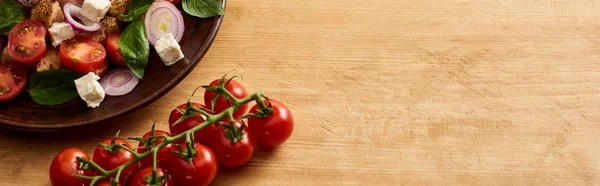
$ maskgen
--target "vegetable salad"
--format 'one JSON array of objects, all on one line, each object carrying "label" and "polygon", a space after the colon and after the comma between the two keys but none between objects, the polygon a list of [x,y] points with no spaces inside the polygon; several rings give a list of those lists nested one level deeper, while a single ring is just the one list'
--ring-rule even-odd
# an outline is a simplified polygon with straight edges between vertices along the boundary
[{"label": "vegetable salad", "polygon": [[79,98],[91,108],[98,107],[106,96],[122,96],[134,90],[139,81],[143,80],[151,47],[158,55],[165,66],[170,66],[185,58],[179,45],[185,30],[183,12],[201,19],[225,14],[220,0],[62,0],[0,0],[0,44],[2,51],[0,58],[0,102],[9,101],[26,91],[35,102],[42,105],[58,105]]}]

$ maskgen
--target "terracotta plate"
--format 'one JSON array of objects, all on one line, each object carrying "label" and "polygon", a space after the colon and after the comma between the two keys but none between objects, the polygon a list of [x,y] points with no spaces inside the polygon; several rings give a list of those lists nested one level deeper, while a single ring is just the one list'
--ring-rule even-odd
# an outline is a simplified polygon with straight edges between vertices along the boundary
[{"label": "terracotta plate", "polygon": [[[184,35],[180,43],[185,59],[170,67],[166,67],[152,48],[144,77],[133,91],[125,96],[115,97],[107,96],[100,106],[94,109],[88,109],[83,101],[79,99],[74,100],[64,104],[55,106],[43,106],[36,103],[24,92],[12,101],[0,103],[0,126],[19,130],[38,131],[44,131],[61,129],[90,124],[117,118],[137,109],[146,106],[159,98],[169,91],[188,75],[200,61],[208,50],[217,34],[219,28],[223,17],[221,16],[203,19],[191,16],[182,11],[185,23],[185,30]],[[226,0],[222,0],[224,7]]]}]

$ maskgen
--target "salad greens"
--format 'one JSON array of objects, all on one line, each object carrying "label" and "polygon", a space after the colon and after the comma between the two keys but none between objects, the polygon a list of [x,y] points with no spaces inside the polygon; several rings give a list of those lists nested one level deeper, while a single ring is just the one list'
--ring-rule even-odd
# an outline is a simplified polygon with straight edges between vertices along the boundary
[{"label": "salad greens", "polygon": [[185,12],[193,16],[195,16],[201,18],[206,18],[220,15],[224,15],[224,10],[221,4],[221,0],[183,0],[182,3],[183,8]]},{"label": "salad greens", "polygon": [[5,2],[0,2],[0,34],[8,34],[12,27],[17,24],[25,20],[24,7],[19,3],[15,1],[3,1]]},{"label": "salad greens", "polygon": [[141,19],[128,25],[123,32],[119,37],[118,42],[119,47],[127,65],[134,75],[141,79],[143,78],[145,68],[148,62],[149,51],[150,49],[148,40],[145,34],[144,23]]},{"label": "salad greens", "polygon": [[146,13],[146,12],[150,7],[154,1],[152,0],[131,0],[128,9],[128,14],[126,15],[121,15],[122,21],[131,22],[139,19],[140,16]]},{"label": "salad greens", "polygon": [[38,72],[33,74],[29,80],[29,94],[36,103],[43,105],[56,105],[65,103],[74,99],[78,97],[78,93],[74,81],[81,76],[80,75],[72,71],[65,69],[59,69],[55,70],[49,70]]}]

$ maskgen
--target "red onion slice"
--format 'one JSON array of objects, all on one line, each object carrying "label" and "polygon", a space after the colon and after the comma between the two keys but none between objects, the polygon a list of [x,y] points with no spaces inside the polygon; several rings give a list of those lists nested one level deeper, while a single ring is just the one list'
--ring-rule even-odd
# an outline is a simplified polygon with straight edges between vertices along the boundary
[{"label": "red onion slice", "polygon": [[138,83],[139,79],[129,70],[125,68],[121,68],[112,71],[105,75],[100,81],[100,83],[104,90],[107,95],[114,96],[119,96],[124,95],[132,91]]},{"label": "red onion slice", "polygon": [[150,8],[146,13],[145,18],[145,31],[150,44],[154,46],[155,42],[159,39],[163,37],[167,33],[171,33],[175,38],[178,42],[182,39],[184,32],[185,28],[185,24],[181,13],[173,4],[168,1],[157,1],[159,2],[154,2]]},{"label": "red onion slice", "polygon": [[23,6],[31,8],[32,7],[36,4],[37,4],[39,0],[19,0],[19,1]]},{"label": "red onion slice", "polygon": [[[63,10],[64,16],[66,20],[75,30],[83,32],[93,32],[97,31],[101,29],[102,25],[101,23],[96,23],[88,20],[84,17],[81,14],[82,9],[78,6],[73,3],[69,2],[68,3],[67,2],[63,8]],[[73,18],[75,17],[83,21],[84,25],[78,22]]]}]

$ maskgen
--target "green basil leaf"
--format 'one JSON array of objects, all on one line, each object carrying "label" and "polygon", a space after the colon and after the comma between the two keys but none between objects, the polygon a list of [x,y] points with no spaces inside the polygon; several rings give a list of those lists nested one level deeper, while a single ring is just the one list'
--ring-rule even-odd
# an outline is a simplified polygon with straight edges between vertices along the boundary
[{"label": "green basil leaf", "polygon": [[29,82],[29,88],[28,92],[32,99],[39,104],[44,105],[56,105],[65,103],[74,99],[78,97],[78,93],[74,81],[81,76],[76,73],[69,70],[63,69],[59,69],[55,70],[49,70],[35,73],[30,77]]},{"label": "green basil leaf", "polygon": [[183,8],[185,12],[193,16],[195,16],[201,18],[206,18],[220,15],[224,15],[224,11],[220,0],[183,0],[182,3]]},{"label": "green basil leaf", "polygon": [[131,11],[126,15],[121,15],[122,20],[126,22],[131,22],[139,19],[140,16],[146,13],[146,11],[152,6],[150,5],[146,5],[142,7]]},{"label": "green basil leaf", "polygon": [[3,1],[5,2],[0,2],[0,34],[7,34],[11,30],[13,26],[25,20],[24,9],[24,8],[21,4],[16,2],[17,1]]},{"label": "green basil leaf", "polygon": [[146,13],[146,12],[154,1],[152,0],[131,0],[129,5],[128,8],[128,14],[126,15],[121,15],[122,21],[131,22],[139,19],[140,16]]},{"label": "green basil leaf", "polygon": [[121,52],[129,69],[139,78],[142,79],[143,77],[145,68],[148,62],[149,52],[150,48],[148,39],[146,37],[144,27],[144,21],[139,20],[128,25],[119,37],[118,42]]}]

